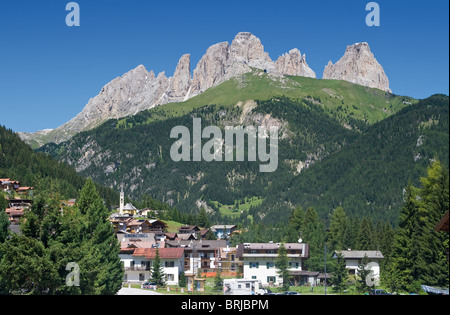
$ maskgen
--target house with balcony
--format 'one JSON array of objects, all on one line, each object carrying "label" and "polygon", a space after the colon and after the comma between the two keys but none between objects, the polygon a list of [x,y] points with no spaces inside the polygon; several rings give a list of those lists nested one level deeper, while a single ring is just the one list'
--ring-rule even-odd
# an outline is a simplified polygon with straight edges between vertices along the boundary
[{"label": "house with balcony", "polygon": [[[246,279],[260,280],[263,285],[282,285],[283,281],[277,271],[276,262],[281,244],[272,242],[268,243],[246,243],[238,245],[237,256],[243,264],[243,277]],[[303,262],[307,259],[309,259],[309,244],[301,243],[284,243],[289,261],[289,271],[292,273],[303,270]]]},{"label": "house with balcony", "polygon": [[179,276],[182,271],[183,273],[184,265],[184,248],[122,248],[119,255],[125,271],[124,280],[126,282],[142,283],[151,279],[151,271],[157,250],[159,250],[160,261],[163,267],[163,271],[166,278],[166,284],[171,285],[177,285],[179,281]]},{"label": "house with balcony", "polygon": [[203,273],[216,271],[219,266],[220,254],[220,248],[227,246],[227,242],[223,240],[192,240],[188,241],[179,240],[175,241],[166,241],[165,244],[166,248],[184,248],[184,270],[186,274],[197,274],[199,271]]},{"label": "house with balcony", "polygon": [[234,231],[236,230],[237,226],[235,225],[213,225],[212,227],[211,225],[211,230],[215,235],[218,239],[222,239],[229,238]]}]

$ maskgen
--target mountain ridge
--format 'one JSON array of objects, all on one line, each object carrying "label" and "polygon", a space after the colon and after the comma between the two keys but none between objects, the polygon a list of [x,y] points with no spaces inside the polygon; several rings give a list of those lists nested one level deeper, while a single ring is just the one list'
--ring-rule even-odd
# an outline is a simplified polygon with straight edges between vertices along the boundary
[{"label": "mountain ridge", "polygon": [[[49,142],[61,143],[81,131],[92,129],[108,119],[114,119],[134,115],[141,111],[170,103],[182,102],[192,98],[234,77],[251,72],[256,68],[273,75],[282,77],[286,75],[316,78],[316,73],[308,66],[305,55],[296,48],[280,56],[276,61],[272,61],[258,37],[248,32],[239,32],[231,43],[225,42],[218,43],[209,47],[191,74],[191,65],[190,54],[185,54],[180,58],[173,76],[169,78],[164,71],[156,75],[152,70],[148,71],[144,66],[140,65],[121,76],[116,78],[105,85],[97,96],[90,99],[88,103],[79,114],[68,122],[55,129],[33,133],[19,133],[20,137],[35,148]],[[368,82],[363,80],[350,80],[343,78],[348,81],[355,81],[355,83]]]}]

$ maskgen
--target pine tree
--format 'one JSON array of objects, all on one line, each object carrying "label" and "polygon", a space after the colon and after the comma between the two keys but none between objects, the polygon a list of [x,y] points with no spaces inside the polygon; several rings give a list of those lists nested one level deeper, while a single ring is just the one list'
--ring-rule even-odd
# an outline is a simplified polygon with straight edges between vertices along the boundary
[{"label": "pine tree", "polygon": [[306,212],[304,216],[304,222],[302,228],[301,237],[304,243],[309,244],[310,252],[310,258],[304,262],[305,266],[310,270],[319,271],[324,271],[324,241],[325,233],[323,224],[319,220],[315,208],[309,207]]},{"label": "pine tree", "polygon": [[420,259],[419,248],[416,244],[417,214],[418,209],[417,190],[410,183],[404,192],[404,200],[402,209],[400,215],[400,219],[399,226],[396,232],[394,240],[392,260],[386,271],[388,272],[385,277],[391,289],[397,289],[408,291],[413,290],[412,285],[414,277],[412,273],[413,265]]},{"label": "pine tree", "polygon": [[151,280],[157,284],[159,286],[165,287],[165,278],[164,269],[161,262],[160,257],[159,248],[157,248],[156,251],[155,257],[153,260],[152,265]]},{"label": "pine tree", "polygon": [[[405,191],[404,203],[400,216],[399,226],[396,232],[390,264],[387,269],[393,274],[387,275],[388,281],[404,291],[417,292],[422,284],[438,286],[448,286],[449,276],[448,262],[445,256],[445,251],[448,245],[448,236],[434,231],[436,224],[449,208],[449,187],[448,170],[444,169],[439,161],[434,161],[427,170],[427,177],[421,178],[422,188],[418,189],[410,184]],[[392,279],[395,272],[397,280]]]},{"label": "pine tree", "polygon": [[342,250],[347,248],[345,243],[348,226],[348,220],[344,211],[343,207],[337,207],[333,212],[331,216],[330,224],[329,242],[333,250]]},{"label": "pine tree", "polygon": [[280,244],[276,261],[276,266],[277,272],[280,276],[281,277],[283,282],[282,287],[284,291],[290,290],[289,289],[289,284],[288,280],[289,276],[289,259],[287,256],[287,251],[284,245],[285,244]]},{"label": "pine tree", "polygon": [[289,227],[293,228],[294,230],[298,231],[301,229],[305,214],[303,209],[301,206],[297,206],[292,213],[288,223]]},{"label": "pine tree", "polygon": [[223,290],[223,279],[221,277],[221,273],[219,269],[216,273],[216,275],[214,281],[214,291],[219,292]]},{"label": "pine tree", "polygon": [[418,209],[418,223],[419,243],[421,246],[421,258],[420,263],[413,270],[413,274],[426,284],[438,286],[448,287],[449,283],[449,267],[448,262],[445,256],[445,250],[448,249],[448,236],[443,233],[439,233],[434,230],[435,226],[449,209],[449,180],[448,171],[444,169],[439,161],[434,161],[427,170],[427,176],[421,179],[422,188],[419,192],[421,198]]},{"label": "pine tree", "polygon": [[108,219],[109,213],[98,193],[92,180],[88,179],[86,183],[81,190],[78,205],[81,213],[87,218],[84,232],[85,240],[91,248],[89,257],[94,260],[89,264],[94,268],[88,271],[95,275],[95,294],[109,295],[117,293],[121,286],[124,272],[119,256],[120,246],[111,224]]},{"label": "pine tree", "polygon": [[0,244],[4,242],[5,242],[8,237],[9,233],[9,229],[8,228],[10,224],[8,216],[5,211],[8,205],[4,195],[3,192],[0,192]]},{"label": "pine tree", "polygon": [[374,234],[373,222],[370,218],[364,217],[361,222],[360,227],[358,232],[357,249],[360,250],[375,250],[374,237],[375,239]]},{"label": "pine tree", "polygon": [[357,290],[361,293],[367,293],[370,291],[370,287],[368,285],[366,280],[370,273],[370,269],[366,269],[368,264],[369,264],[369,260],[367,254],[366,254],[361,261],[361,262],[358,266],[357,272],[358,276],[357,283]]},{"label": "pine tree", "polygon": [[346,268],[345,258],[344,258],[343,254],[339,252],[337,255],[336,262],[335,266],[336,266],[332,277],[330,281],[333,287],[333,291],[338,292],[342,294],[343,291],[347,289],[348,274],[348,270]]}]

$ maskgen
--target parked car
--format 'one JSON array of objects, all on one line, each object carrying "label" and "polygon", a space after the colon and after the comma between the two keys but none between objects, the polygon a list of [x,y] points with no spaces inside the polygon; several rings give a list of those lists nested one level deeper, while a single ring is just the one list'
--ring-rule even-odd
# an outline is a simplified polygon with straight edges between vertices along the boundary
[{"label": "parked car", "polygon": [[278,295],[301,295],[300,293],[293,291],[286,291],[280,294]]},{"label": "parked car", "polygon": [[369,295],[393,295],[389,293],[385,290],[379,289],[372,289],[369,293]]},{"label": "parked car", "polygon": [[157,288],[157,284],[153,282],[145,282],[142,286],[143,289],[147,289],[156,290]]}]

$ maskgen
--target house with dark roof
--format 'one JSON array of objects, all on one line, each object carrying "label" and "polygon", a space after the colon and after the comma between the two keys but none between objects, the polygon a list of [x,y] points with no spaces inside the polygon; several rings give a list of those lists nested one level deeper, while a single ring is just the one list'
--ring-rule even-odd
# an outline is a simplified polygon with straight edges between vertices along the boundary
[{"label": "house with dark roof", "polygon": [[[279,276],[275,264],[281,244],[270,242],[268,243],[244,243],[238,245],[237,256],[243,263],[243,272],[244,278],[260,280],[263,285],[280,285],[283,283],[283,279]],[[301,243],[286,243],[284,246],[287,252],[287,256],[289,260],[289,272],[293,275],[297,272],[304,270],[303,262],[310,258],[309,249],[309,244]]]}]

